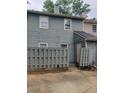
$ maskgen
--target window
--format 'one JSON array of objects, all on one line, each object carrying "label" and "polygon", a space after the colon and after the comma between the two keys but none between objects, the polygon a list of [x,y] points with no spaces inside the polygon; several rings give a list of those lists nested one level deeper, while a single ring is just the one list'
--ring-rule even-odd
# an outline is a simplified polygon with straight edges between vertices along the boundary
[{"label": "window", "polygon": [[45,48],[43,47],[48,47],[48,43],[42,43],[44,42],[40,43],[39,42],[39,47]]},{"label": "window", "polygon": [[49,25],[48,18],[47,16],[39,16],[39,27],[41,28],[48,29]]},{"label": "window", "polygon": [[92,25],[92,30],[93,32],[97,32],[96,29],[97,31],[96,25]]},{"label": "window", "polygon": [[72,20],[70,19],[64,19],[64,30],[71,30],[72,28]]},{"label": "window", "polygon": [[61,47],[64,48],[68,48],[68,45],[66,44],[61,44]]}]

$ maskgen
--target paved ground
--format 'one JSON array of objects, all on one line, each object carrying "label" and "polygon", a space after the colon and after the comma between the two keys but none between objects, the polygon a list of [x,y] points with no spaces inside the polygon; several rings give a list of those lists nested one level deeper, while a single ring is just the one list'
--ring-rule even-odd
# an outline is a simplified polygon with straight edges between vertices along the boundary
[{"label": "paved ground", "polygon": [[97,93],[96,90],[96,82],[97,76],[96,71],[81,71],[76,69],[74,70],[73,70],[69,72],[54,73],[40,74],[28,74],[28,93]]}]

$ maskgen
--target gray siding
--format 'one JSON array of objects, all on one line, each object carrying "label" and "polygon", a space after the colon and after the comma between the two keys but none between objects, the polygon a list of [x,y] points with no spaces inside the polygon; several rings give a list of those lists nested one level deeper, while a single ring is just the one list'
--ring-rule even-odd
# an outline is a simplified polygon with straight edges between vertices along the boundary
[{"label": "gray siding", "polygon": [[64,18],[60,17],[55,17],[49,16],[49,29],[45,29],[39,28],[39,15],[32,14],[28,14],[27,25],[27,46],[30,47],[38,47],[38,43],[42,42],[46,42],[48,43],[48,47],[60,47],[61,42],[62,43],[66,43],[68,44],[69,52],[69,61],[72,62],[74,61],[74,51],[73,36],[73,30],[78,30],[76,31],[80,30],[79,31],[83,29],[82,26],[82,20],[80,20],[72,19],[72,31],[65,31],[64,28]]},{"label": "gray siding", "polygon": [[95,63],[93,64],[97,64],[97,42],[87,42],[87,46],[89,49],[89,55],[90,53],[89,58],[89,63],[91,64]]}]

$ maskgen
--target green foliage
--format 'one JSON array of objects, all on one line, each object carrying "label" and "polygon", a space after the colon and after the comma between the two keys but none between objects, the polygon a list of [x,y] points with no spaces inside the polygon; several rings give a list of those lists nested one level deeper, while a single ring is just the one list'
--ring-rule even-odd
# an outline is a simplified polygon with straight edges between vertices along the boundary
[{"label": "green foliage", "polygon": [[47,0],[44,2],[43,9],[44,7],[43,11],[46,12],[48,12],[53,13],[54,11],[54,5],[53,1],[49,0]]},{"label": "green foliage", "polygon": [[54,5],[58,5],[60,10],[60,13],[65,15],[69,15],[80,16],[83,12],[86,13],[90,12],[89,6],[91,6],[89,4],[85,4],[84,1],[80,0],[57,0],[55,4],[50,0],[46,0],[44,3],[44,7],[43,5],[44,10],[42,10],[48,12],[53,13],[54,11]]},{"label": "green foliage", "polygon": [[57,3],[58,6],[59,4],[60,11],[62,14],[67,15],[72,15],[72,1],[74,0],[59,0],[55,3]]},{"label": "green foliage", "polygon": [[90,12],[89,6],[91,6],[89,4],[85,4],[84,1],[78,0],[73,0],[73,4],[72,9],[73,7],[73,13],[75,16],[80,15],[83,13],[87,13]]}]

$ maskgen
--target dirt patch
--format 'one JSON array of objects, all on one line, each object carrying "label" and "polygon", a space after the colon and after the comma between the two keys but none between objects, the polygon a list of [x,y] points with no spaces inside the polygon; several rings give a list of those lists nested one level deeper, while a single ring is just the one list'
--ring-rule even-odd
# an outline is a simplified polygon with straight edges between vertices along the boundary
[{"label": "dirt patch", "polygon": [[88,71],[72,70],[74,71],[67,72],[55,73],[39,74],[28,74],[28,93],[96,93],[96,75],[97,77],[96,71]]}]

